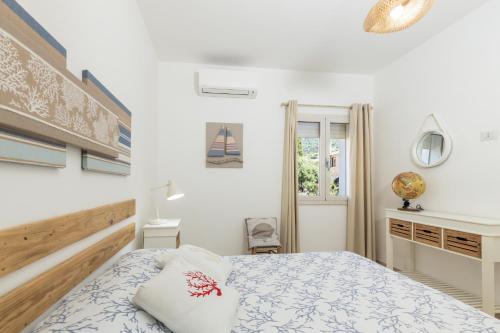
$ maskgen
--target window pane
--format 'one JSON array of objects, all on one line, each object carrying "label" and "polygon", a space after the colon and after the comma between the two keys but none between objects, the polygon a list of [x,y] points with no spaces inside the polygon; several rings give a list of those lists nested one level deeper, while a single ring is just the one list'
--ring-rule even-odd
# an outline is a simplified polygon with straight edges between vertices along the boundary
[{"label": "window pane", "polygon": [[328,157],[329,155],[329,165],[328,174],[330,187],[329,194],[333,196],[346,196],[346,142],[347,124],[330,123],[330,139]]},{"label": "window pane", "polygon": [[298,125],[297,153],[298,175],[299,195],[304,196],[319,196],[320,194],[319,180],[320,164],[320,122],[299,122]]}]

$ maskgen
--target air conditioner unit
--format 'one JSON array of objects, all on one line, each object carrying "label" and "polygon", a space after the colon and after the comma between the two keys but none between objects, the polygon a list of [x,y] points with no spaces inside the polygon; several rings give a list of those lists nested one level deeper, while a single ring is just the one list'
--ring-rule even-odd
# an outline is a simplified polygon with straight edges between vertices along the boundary
[{"label": "air conditioner unit", "polygon": [[244,98],[254,99],[257,95],[257,79],[256,74],[248,71],[225,70],[216,69],[205,69],[198,72],[198,92],[199,96],[217,97]]}]

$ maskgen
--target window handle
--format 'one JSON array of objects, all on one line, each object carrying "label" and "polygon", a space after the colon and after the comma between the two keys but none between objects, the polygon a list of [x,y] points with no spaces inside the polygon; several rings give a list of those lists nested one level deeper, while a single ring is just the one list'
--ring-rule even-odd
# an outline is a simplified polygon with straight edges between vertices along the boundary
[{"label": "window handle", "polygon": [[328,170],[330,167],[330,159],[329,158],[325,158],[325,166]]}]

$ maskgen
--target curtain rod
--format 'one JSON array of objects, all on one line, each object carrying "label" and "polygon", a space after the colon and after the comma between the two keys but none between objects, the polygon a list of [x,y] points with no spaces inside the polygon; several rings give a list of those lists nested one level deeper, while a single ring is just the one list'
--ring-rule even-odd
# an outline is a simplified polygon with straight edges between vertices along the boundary
[{"label": "curtain rod", "polygon": [[[298,104],[298,106],[303,107],[314,107],[325,108],[344,109],[350,109],[351,107],[351,106],[333,105],[325,105],[307,104]],[[288,102],[280,104],[282,107],[286,107],[288,106]]]}]

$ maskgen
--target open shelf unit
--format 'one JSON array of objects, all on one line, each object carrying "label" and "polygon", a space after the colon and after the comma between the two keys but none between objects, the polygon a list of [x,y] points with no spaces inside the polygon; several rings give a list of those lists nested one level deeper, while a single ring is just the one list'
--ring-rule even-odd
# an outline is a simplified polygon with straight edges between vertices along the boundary
[{"label": "open shelf unit", "polygon": [[[462,290],[456,287],[450,285],[446,283],[435,279],[424,274],[418,272],[406,271],[400,271],[400,273],[410,278],[411,279],[426,285],[432,288],[442,292],[460,301],[480,310],[482,309],[482,299],[481,297]],[[495,313],[500,315],[500,305],[495,305]]]}]

